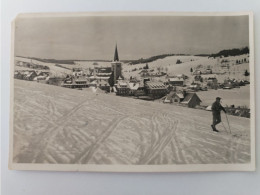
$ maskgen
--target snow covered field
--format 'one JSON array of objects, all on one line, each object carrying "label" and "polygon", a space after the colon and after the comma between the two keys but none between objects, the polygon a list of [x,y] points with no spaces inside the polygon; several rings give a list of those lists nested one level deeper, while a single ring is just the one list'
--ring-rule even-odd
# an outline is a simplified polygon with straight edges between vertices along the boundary
[{"label": "snow covered field", "polygon": [[[218,127],[221,133],[213,133],[210,126],[212,118],[211,112],[171,105],[167,105],[154,102],[149,102],[88,91],[82,91],[53,86],[22,80],[14,80],[14,142],[13,161],[19,163],[49,163],[72,164],[185,164],[250,163],[250,119],[232,116],[228,116],[233,135],[227,134],[221,123]],[[224,115],[222,116],[226,129],[227,125]]]},{"label": "snow covered field", "polygon": [[246,85],[239,88],[235,88],[230,90],[228,89],[223,89],[204,91],[200,91],[196,92],[202,101],[202,105],[206,105],[207,106],[212,104],[218,96],[222,98],[222,105],[224,106],[229,105],[227,106],[234,105],[235,105],[236,108],[237,106],[250,108],[250,85]]},{"label": "snow covered field", "polygon": [[[32,60],[27,58],[21,57],[15,57],[15,60],[25,62],[37,64],[47,66],[49,67],[51,75],[59,76],[63,76],[71,73],[71,70],[63,68],[56,66],[55,67],[55,63],[47,63],[40,61],[36,60]],[[22,69],[30,70],[28,69],[30,68],[22,67],[14,66],[15,68],[15,70]]]}]

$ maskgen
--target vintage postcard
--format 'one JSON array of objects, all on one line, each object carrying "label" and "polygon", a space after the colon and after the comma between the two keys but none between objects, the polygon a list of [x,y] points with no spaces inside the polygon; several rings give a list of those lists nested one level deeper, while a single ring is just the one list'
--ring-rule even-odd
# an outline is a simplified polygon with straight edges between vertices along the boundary
[{"label": "vintage postcard", "polygon": [[116,12],[103,12],[101,13],[69,13],[23,14],[18,15],[12,25],[11,85],[10,126],[10,149],[9,168],[16,170],[94,171],[117,172],[176,172],[199,171],[255,171],[255,93],[254,58],[253,14],[249,12],[233,13],[226,13]]}]

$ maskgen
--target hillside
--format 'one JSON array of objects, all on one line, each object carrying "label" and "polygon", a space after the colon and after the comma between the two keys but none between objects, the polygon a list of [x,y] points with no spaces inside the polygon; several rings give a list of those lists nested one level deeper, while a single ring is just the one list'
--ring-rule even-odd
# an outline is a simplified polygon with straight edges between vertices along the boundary
[{"label": "hillside", "polygon": [[[162,104],[120,97],[109,94],[94,93],[89,91],[82,91],[69,89],[21,80],[14,80],[14,162],[25,163],[62,163],[91,164],[176,164],[235,163],[250,163],[250,119],[229,116],[232,135],[226,133],[222,125],[219,125],[220,134],[212,132],[210,126],[213,115],[206,111]],[[227,122],[222,118],[227,128]]]},{"label": "hillside", "polygon": [[[170,75],[184,74],[190,77],[192,77],[190,70],[193,69],[193,71],[197,69],[204,69],[211,68],[214,74],[211,76],[215,76],[215,73],[217,73],[219,82],[223,82],[225,78],[245,79],[243,74],[246,70],[250,71],[249,68],[249,58],[247,54],[242,55],[225,57],[221,58],[211,58],[200,56],[171,56],[148,63],[149,70],[153,69],[156,73],[160,67],[160,71],[162,71]],[[142,70],[139,70],[147,64],[145,63],[139,64],[134,65],[124,64],[123,69],[125,78],[130,78],[130,76],[140,78],[138,73]],[[245,59],[248,61],[239,64],[235,64],[237,60],[242,60]],[[179,60],[183,63],[176,64],[177,60]],[[223,67],[228,64],[230,68]],[[225,63],[223,61],[229,61]],[[136,71],[132,70],[136,69]],[[192,80],[189,81],[192,82]]]}]

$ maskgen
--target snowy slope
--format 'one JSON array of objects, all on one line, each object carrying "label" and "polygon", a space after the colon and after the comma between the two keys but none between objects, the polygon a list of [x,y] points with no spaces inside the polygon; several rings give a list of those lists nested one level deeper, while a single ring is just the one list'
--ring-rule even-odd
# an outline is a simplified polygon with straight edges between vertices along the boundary
[{"label": "snowy slope", "polygon": [[[222,75],[218,75],[218,81],[221,82],[228,78],[233,78],[241,80],[246,78],[242,75],[246,70],[250,71],[249,68],[249,63],[236,64],[236,60],[248,59],[248,55],[243,55],[239,56],[233,56],[222,58],[217,58],[215,59],[206,57],[194,56],[171,56],[148,63],[149,69],[154,69],[154,72],[158,72],[159,66],[161,71],[166,72],[170,75],[184,74],[192,77],[190,71],[191,67],[194,71],[199,65],[204,71],[207,68],[211,68],[214,73],[221,73],[226,72]],[[141,64],[132,65],[124,64],[123,68],[125,77],[130,79],[130,76],[139,78],[139,72],[140,72],[139,68],[142,68],[147,64],[145,63]],[[220,66],[222,65],[221,60],[228,60],[227,64],[231,65],[229,70]],[[181,65],[176,63],[178,59],[182,61]],[[131,71],[136,68],[138,71]]]},{"label": "snowy slope", "polygon": [[[216,163],[250,163],[250,119],[229,116],[230,123],[233,136],[226,133],[222,125],[219,125],[220,134],[212,132],[210,126],[212,118],[211,113],[207,111],[192,109],[181,107],[114,96],[107,94],[100,94],[87,91],[81,91],[19,80],[15,80],[14,93],[15,97],[14,104],[14,162],[23,163],[63,163],[92,164],[184,164],[191,163],[195,164]],[[222,117],[226,127],[228,123]]]}]

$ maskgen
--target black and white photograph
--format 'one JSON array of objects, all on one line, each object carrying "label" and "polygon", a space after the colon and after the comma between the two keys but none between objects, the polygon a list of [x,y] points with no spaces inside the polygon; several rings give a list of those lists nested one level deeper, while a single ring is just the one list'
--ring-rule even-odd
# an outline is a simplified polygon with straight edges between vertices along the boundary
[{"label": "black and white photograph", "polygon": [[13,22],[11,71],[10,144],[9,169],[21,170],[96,171],[129,172],[170,172],[193,171],[255,171],[255,98],[253,17],[250,12],[240,13],[186,13],[156,12],[152,13],[112,12],[98,13],[52,14],[19,14]]}]

